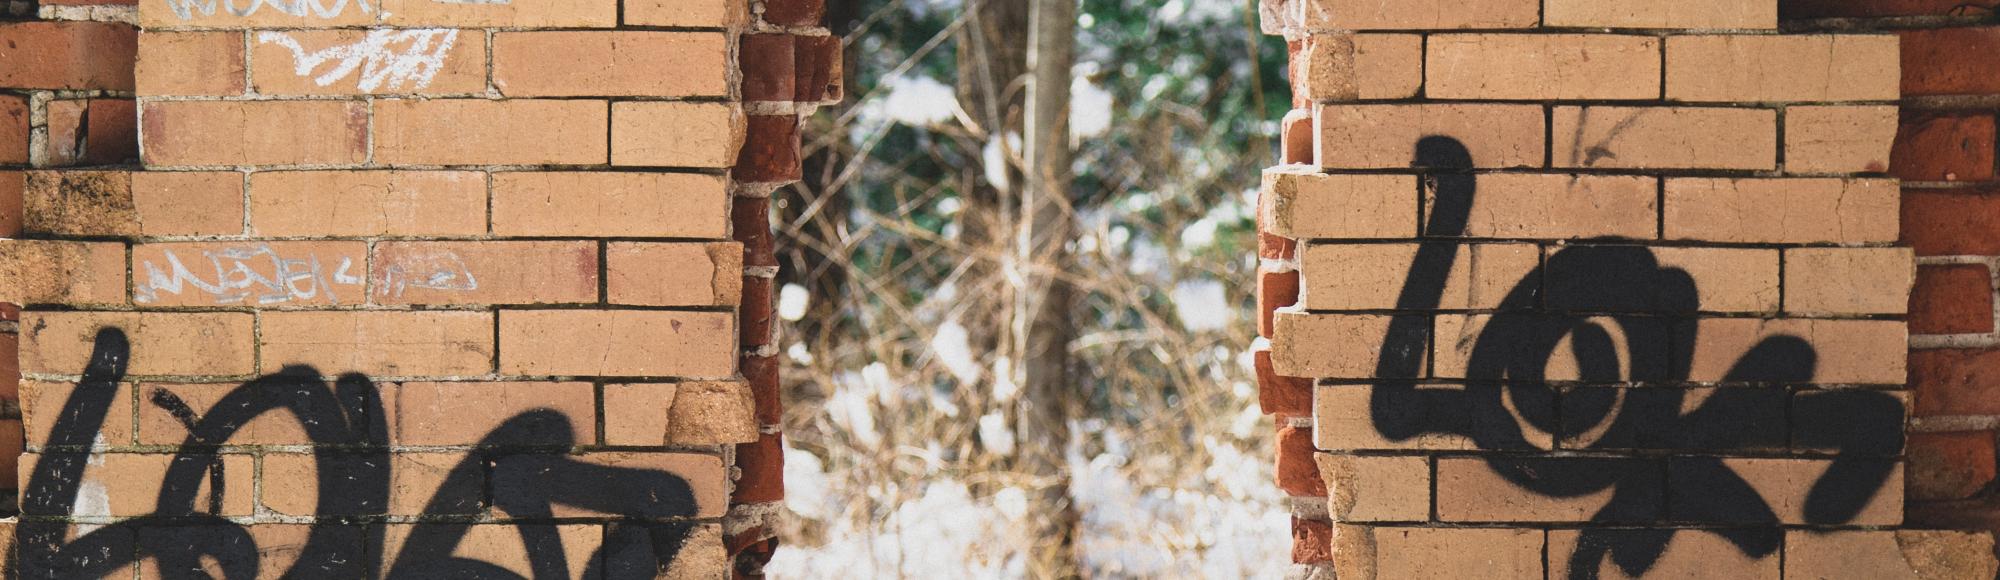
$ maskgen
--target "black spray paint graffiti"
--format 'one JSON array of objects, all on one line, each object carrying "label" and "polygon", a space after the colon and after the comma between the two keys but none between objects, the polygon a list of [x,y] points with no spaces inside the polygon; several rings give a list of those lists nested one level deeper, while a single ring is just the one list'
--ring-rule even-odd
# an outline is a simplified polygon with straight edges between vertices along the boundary
[{"label": "black spray paint graffiti", "polygon": [[[1683,270],[1661,266],[1650,249],[1628,245],[1584,246],[1561,249],[1514,287],[1471,345],[1464,390],[1418,388],[1431,321],[1423,316],[1396,316],[1385,338],[1372,386],[1371,419],[1381,436],[1401,441],[1429,434],[1463,435],[1485,450],[1534,450],[1528,428],[1565,440],[1582,436],[1590,449],[1637,449],[1657,452],[1778,449],[1791,445],[1835,453],[1826,472],[1813,484],[1803,507],[1807,524],[1830,525],[1852,521],[1885,484],[1902,444],[1903,403],[1889,395],[1865,390],[1798,398],[1792,411],[1829,427],[1786,430],[1781,412],[1774,429],[1758,410],[1785,405],[1788,385],[1811,382],[1817,365],[1816,350],[1798,336],[1769,336],[1740,357],[1724,378],[1747,386],[1719,389],[1696,406],[1685,389],[1672,387],[1606,388],[1610,383],[1683,383],[1689,376],[1697,326],[1693,320],[1660,315],[1693,313],[1700,307],[1694,279]],[[1749,557],[1771,556],[1783,539],[1778,516],[1754,487],[1717,457],[1678,454],[1671,459],[1671,486],[1691,493],[1664,490],[1659,464],[1619,457],[1487,457],[1488,466],[1517,487],[1550,497],[1578,497],[1611,490],[1610,499],[1591,519],[1599,523],[1731,526],[1716,531]],[[1417,143],[1414,166],[1427,171],[1434,196],[1424,235],[1438,239],[1420,246],[1398,297],[1398,311],[1436,310],[1471,212],[1476,187],[1469,151],[1455,139],[1428,136]],[[1676,532],[1671,529],[1645,530],[1584,529],[1570,563],[1571,579],[1594,578],[1605,558],[1636,578],[1654,565]],[[1584,385],[1558,389],[1545,378],[1545,369],[1566,340]],[[1587,273],[1568,282],[1552,276],[1546,297],[1541,282],[1546,272]],[[1622,335],[1630,368],[1622,368],[1619,345],[1606,320]]]},{"label": "black spray paint graffiti", "polygon": [[[218,447],[255,418],[280,410],[297,419],[314,443],[318,494],[316,521],[303,545],[291,548],[296,560],[284,578],[361,578],[380,568],[390,490],[390,455],[381,403],[374,384],[365,376],[349,373],[328,386],[311,367],[290,367],[236,387],[201,416],[169,391],[156,390],[147,399],[175,416],[189,431],[162,482],[154,513],[89,530],[58,519],[75,513],[89,453],[46,452],[35,465],[23,494],[12,567],[22,578],[96,578],[127,569],[137,559],[152,559],[167,578],[212,578],[211,569],[227,580],[258,578],[261,553],[248,527],[219,516],[225,485]],[[654,578],[672,563],[694,526],[674,519],[694,516],[697,505],[688,482],[671,473],[588,464],[561,454],[514,455],[490,463],[476,452],[452,469],[426,506],[423,514],[463,514],[482,503],[484,480],[498,490],[496,508],[508,514],[521,538],[535,580],[567,579],[571,561],[550,523],[557,504],[615,515],[623,522],[607,524],[604,544],[590,558],[585,578]],[[56,417],[48,449],[83,449],[90,446],[111,409],[131,353],[123,331],[100,330],[82,380]],[[495,564],[451,556],[468,532],[465,518],[444,518],[445,523],[415,526],[382,578],[398,580],[437,579],[495,580],[524,578]],[[532,410],[511,418],[484,437],[479,448],[534,438],[556,451],[575,446],[568,418],[552,410]],[[205,482],[209,490],[205,502],[197,495]]]}]

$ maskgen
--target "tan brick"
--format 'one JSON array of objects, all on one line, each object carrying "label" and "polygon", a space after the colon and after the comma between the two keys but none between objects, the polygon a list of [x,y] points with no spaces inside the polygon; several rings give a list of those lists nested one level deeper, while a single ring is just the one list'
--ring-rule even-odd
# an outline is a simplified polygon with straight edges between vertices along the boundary
[{"label": "tan brick", "polygon": [[728,239],[730,200],[724,179],[710,175],[646,173],[575,173],[509,172],[494,174],[492,210],[494,234],[506,236],[596,236]]},{"label": "tan brick", "polygon": [[1893,100],[1899,98],[1900,64],[1897,37],[1890,35],[1692,35],[1667,38],[1666,96],[1671,100],[1699,102],[1760,102]]},{"label": "tan brick", "polygon": [[[389,454],[388,466],[379,465],[375,454],[345,454],[334,452],[319,454],[291,453],[268,453],[262,457],[263,492],[260,497],[263,506],[281,515],[304,516],[361,515],[324,512],[318,508],[321,474],[333,470],[359,474],[387,472],[389,497],[386,506],[375,505],[372,514],[401,515],[475,515],[484,512],[485,468],[480,462],[467,463],[469,454],[461,452],[424,452],[402,451]],[[470,467],[454,480],[452,471],[462,467]]]},{"label": "tan brick", "polygon": [[[1484,174],[1475,178],[1476,191],[1463,235],[1472,237],[1566,239],[1609,237],[1648,239],[1656,237],[1657,180],[1651,177],[1542,174]],[[1427,186],[1425,193],[1426,213],[1437,211],[1437,190]],[[1445,232],[1428,232],[1434,236]]]},{"label": "tan brick", "polygon": [[[1471,378],[1497,380],[1499,376],[1470,376],[1474,370],[1470,368],[1478,348],[1492,349],[1491,360],[1515,361],[1538,356],[1548,356],[1543,369],[1543,379],[1559,381],[1585,381],[1582,370],[1569,348],[1559,347],[1552,353],[1524,352],[1516,349],[1528,349],[1534,346],[1508,337],[1487,334],[1489,324],[1501,316],[1480,314],[1476,315],[1440,315],[1435,319],[1434,376],[1442,378]],[[1620,353],[1631,362],[1630,366],[1647,363],[1642,369],[1624,369],[1628,375],[1636,372],[1642,375],[1655,372],[1661,362],[1668,361],[1670,356],[1663,326],[1642,321],[1620,321],[1614,328],[1630,339],[1634,333],[1654,340],[1629,340]],[[1515,324],[1539,322],[1545,320],[1534,314],[1514,314],[1502,319]],[[1480,369],[1482,375],[1490,373],[1489,369]],[[1641,376],[1647,380],[1660,377]]]},{"label": "tan brick", "polygon": [[1854,243],[1893,242],[1898,238],[1900,190],[1895,179],[1760,179],[1688,178],[1665,181],[1664,234],[1667,239],[1749,243]]},{"label": "tan brick", "polygon": [[[1363,385],[1330,385],[1315,387],[1313,396],[1314,444],[1317,449],[1339,451],[1410,450],[1473,450],[1481,448],[1471,437],[1457,433],[1430,432],[1407,438],[1394,440],[1384,436],[1377,427],[1373,402],[1374,387]],[[1462,398],[1467,389],[1465,385],[1417,385],[1414,389]]]},{"label": "tan brick", "polygon": [[250,231],[257,236],[474,236],[486,233],[486,176],[478,172],[452,171],[288,171],[255,173],[250,176]]},{"label": "tan brick", "polygon": [[1295,74],[1295,82],[1305,90],[1299,92],[1311,99],[1327,101],[1348,101],[1360,99],[1396,99],[1413,97],[1422,83],[1423,37],[1413,34],[1317,33],[1309,36],[1297,65],[1304,68],[1304,74]]},{"label": "tan brick", "polygon": [[500,313],[501,369],[502,374],[605,376],[666,376],[692,378],[727,378],[735,374],[736,330],[734,317],[731,313],[621,310],[564,310],[522,311],[510,310]]},{"label": "tan brick", "polygon": [[[1311,244],[1306,246],[1301,255],[1305,280],[1304,304],[1307,310],[1362,310],[1395,309],[1420,245],[1411,244]],[[1451,269],[1444,281],[1443,294],[1437,308],[1450,309],[1496,309],[1520,280],[1539,266],[1539,249],[1532,244],[1473,244],[1459,247]],[[1410,283],[1432,285],[1437,281],[1421,280]]]},{"label": "tan brick", "polygon": [[729,96],[731,41],[725,34],[710,32],[600,31],[524,31],[495,33],[493,51],[493,85],[508,97],[577,96],[720,97]]},{"label": "tan brick", "polygon": [[607,293],[610,303],[652,306],[735,306],[742,298],[742,245],[738,243],[679,243],[609,242],[606,251]]},{"label": "tan brick", "polygon": [[1543,165],[1545,130],[1541,106],[1493,104],[1341,105],[1321,105],[1316,115],[1316,127],[1320,138],[1314,155],[1319,165],[1330,168],[1366,169],[1411,167],[1416,143],[1424,137],[1441,136],[1457,139],[1468,148],[1474,167],[1539,167]]},{"label": "tan brick", "polygon": [[598,243],[590,241],[507,241],[445,242],[379,242],[374,245],[371,302],[378,304],[520,304],[595,303],[598,297]]},{"label": "tan brick", "polygon": [[150,101],[143,103],[143,153],[147,166],[206,166],[359,164],[369,159],[369,104],[357,101]]},{"label": "tan brick", "polygon": [[602,164],[608,160],[606,141],[610,108],[603,101],[514,99],[510,100],[461,99],[415,100],[392,99],[376,101],[376,162],[397,165],[493,165]]},{"label": "tan brick", "polygon": [[1468,578],[1482,578],[1498,580],[1529,580],[1543,578],[1544,533],[1540,530],[1484,528],[1395,528],[1337,524],[1335,528],[1333,553],[1335,574],[1342,580],[1372,580]]},{"label": "tan brick", "polygon": [[1907,310],[1915,273],[1914,253],[1908,248],[1799,248],[1786,250],[1786,311],[1796,313],[1839,314],[1904,314]]},{"label": "tan brick", "polygon": [[241,235],[244,230],[243,175],[235,172],[175,172],[141,171],[132,173],[130,179],[131,196],[138,218],[140,234],[146,236],[182,236]]},{"label": "tan brick", "polygon": [[1689,380],[1705,382],[1721,381],[1742,356],[1764,338],[1785,335],[1804,339],[1816,352],[1816,365],[1811,382],[1825,384],[1904,384],[1906,380],[1907,331],[1902,321],[1781,319],[1769,320],[1731,318],[1699,320]]},{"label": "tan brick", "polygon": [[1898,114],[1896,106],[1797,106],[1788,108],[1785,114],[1785,169],[1787,173],[1800,174],[1854,173],[1880,173],[1888,170],[1891,149],[1898,130]]},{"label": "tan brick", "polygon": [[81,242],[46,240],[0,240],[0,301],[21,304],[125,304],[124,289],[126,283],[124,244],[114,242]]},{"label": "tan brick", "polygon": [[153,32],[139,35],[136,65],[136,89],[139,96],[166,95],[201,95],[214,96],[243,94],[245,65],[242,31],[223,32]]},{"label": "tan brick", "polygon": [[[260,396],[297,396],[298,391],[274,385],[246,386],[240,383],[142,383],[138,387],[137,436],[140,445],[179,445],[186,441],[190,432],[187,426],[175,416],[175,411],[156,402],[162,400],[177,400],[193,412],[196,418],[207,418],[226,397],[250,395],[260,388],[276,391]],[[281,410],[261,414],[242,424],[227,441],[207,441],[206,444],[255,445],[315,445],[302,420],[290,413]],[[237,411],[255,407],[245,399],[238,398],[230,410]]]},{"label": "tan brick", "polygon": [[[252,86],[262,95],[456,94],[484,93],[486,89],[486,38],[483,31],[440,29],[331,30],[259,31],[251,35]],[[346,63],[345,56],[364,46],[396,54],[401,66],[368,62],[358,69]]]},{"label": "tan brick", "polygon": [[377,2],[327,2],[319,4],[291,2],[239,6],[233,9],[214,4],[188,3],[152,3],[142,5],[139,13],[141,25],[149,30],[190,27],[255,28],[288,28],[309,25],[317,27],[346,27],[379,26],[406,28],[429,27],[485,28],[610,27],[616,25],[618,0],[554,0],[524,4],[504,3],[440,3],[429,0],[381,0]]},{"label": "tan brick", "polygon": [[[409,382],[385,390],[383,400],[393,444],[415,446],[458,445],[512,445],[569,446],[594,444],[596,428],[595,391],[589,382]],[[545,420],[525,421],[518,425],[520,431],[490,440],[489,434],[509,420],[533,411],[552,412]]]},{"label": "tan brick", "polygon": [[1547,0],[1543,15],[1544,25],[1556,27],[1742,29],[1775,29],[1779,12],[1774,2],[1729,0]]},{"label": "tan brick", "polygon": [[1536,25],[1539,17],[1539,3],[1534,0],[1494,0],[1475,3],[1464,3],[1445,0],[1413,0],[1405,2],[1385,3],[1378,0],[1303,0],[1306,26],[1314,30],[1333,30],[1499,28],[1528,28]]},{"label": "tan brick", "polygon": [[148,306],[326,306],[364,304],[368,264],[367,243],[358,241],[258,242],[188,242],[137,244],[132,249],[133,303]]},{"label": "tan brick", "polygon": [[[78,387],[75,383],[22,380],[19,385],[19,397],[25,442],[40,451],[48,444],[57,422],[62,421],[64,407]],[[134,398],[130,383],[120,383],[116,385],[104,420],[92,437],[90,448],[125,447],[133,444],[133,427],[131,416]]]},{"label": "tan brick", "polygon": [[1341,314],[1308,314],[1296,312],[1278,312],[1275,318],[1275,331],[1273,339],[1273,361],[1275,369],[1281,375],[1308,378],[1374,378],[1379,356],[1394,317],[1381,315]]},{"label": "tan brick", "polygon": [[1553,109],[1553,162],[1557,167],[1662,169],[1667,168],[1765,170],[1776,169],[1777,137],[1775,110],[1733,108],[1562,106]]},{"label": "tan brick", "polygon": [[665,445],[713,445],[754,442],[758,437],[752,393],[747,383],[731,381],[698,381],[700,382],[611,384],[604,387],[606,445],[654,446]]},{"label": "tan brick", "polygon": [[1319,173],[1318,167],[1303,165],[1286,165],[1265,170],[1260,198],[1260,225],[1264,232],[1296,239],[1354,238],[1408,238],[1416,236],[1418,218],[1415,210],[1417,181],[1414,175],[1328,175]]},{"label": "tan brick", "polygon": [[620,102],[612,104],[612,164],[623,166],[662,166],[712,168],[730,167],[735,164],[745,133],[745,118],[736,105],[717,103],[650,102]]},{"label": "tan brick", "polygon": [[[246,532],[248,541],[259,550],[238,552],[226,549],[220,554],[199,559],[199,570],[211,577],[223,577],[237,566],[252,572],[257,579],[275,579],[290,576],[357,578],[366,576],[361,566],[364,541],[364,526],[336,524],[288,524],[262,522],[252,525],[149,526],[138,528],[141,546],[230,546]],[[139,558],[141,579],[173,578],[191,574],[193,570],[175,568],[171,574],[161,568],[161,557],[143,557]],[[304,547],[309,541],[314,543],[316,555],[311,561],[300,561]],[[255,555],[254,567],[249,561],[248,555]]]},{"label": "tan brick", "polygon": [[[1550,247],[1544,300],[1550,309],[1587,311],[1714,312],[1776,312],[1779,305],[1779,252],[1775,250],[1719,248],[1601,246]],[[1655,268],[1680,270],[1691,280],[1696,302],[1685,306],[1665,303],[1661,298],[1675,297],[1667,292],[1636,295],[1604,291],[1606,262],[1627,265],[1626,261],[1641,253],[1650,257]]]},{"label": "tan brick", "polygon": [[[1825,459],[1723,458],[1675,458],[1668,469],[1669,509],[1679,519],[1711,521],[1704,516],[1712,515],[1743,523],[1758,523],[1759,514],[1742,510],[1731,504],[1733,495],[1718,499],[1712,483],[1732,475],[1747,483],[1783,524],[1827,524],[1894,526],[1903,522],[1903,487],[1902,464],[1897,462],[1869,501],[1852,520],[1836,522],[1810,521],[1808,514],[1808,498],[1835,461]],[[1841,482],[1842,486],[1861,485],[1861,482]]]},{"label": "tan brick", "polygon": [[[1663,517],[1662,464],[1646,459],[1575,457],[1481,458],[1466,457],[1444,457],[1437,459],[1437,514],[1442,522],[1573,522],[1632,523],[1649,522]],[[1597,482],[1610,482],[1598,489]]]},{"label": "tan brick", "polygon": [[22,232],[63,236],[114,236],[127,237],[139,234],[140,221],[131,190],[133,172],[123,171],[56,170],[52,171],[31,171],[13,174],[21,183],[21,205],[14,210],[20,213]]},{"label": "tan brick", "polygon": [[75,312],[23,312],[20,318],[23,337],[21,356],[23,373],[80,374],[89,359],[99,328],[123,329],[132,347],[128,375],[246,375],[254,372],[254,316],[244,313]]},{"label": "tan brick", "polygon": [[1506,99],[1529,100],[1564,99],[1657,99],[1660,95],[1660,41],[1656,37],[1601,34],[1441,34],[1428,38],[1425,92],[1432,99]]},{"label": "tan brick", "polygon": [[[566,578],[586,578],[594,560],[586,556],[598,553],[604,539],[604,527],[599,524],[462,524],[427,523],[423,524],[385,524],[381,577],[392,577],[390,570],[397,570],[396,576],[422,576],[427,564],[445,556],[492,565],[492,569],[506,571],[524,578],[533,577],[537,572],[530,563],[534,555],[565,554]],[[406,554],[403,547],[418,533],[433,538],[440,536],[460,538],[452,547],[451,554],[438,554],[428,550],[416,550]],[[526,544],[528,537],[538,538],[535,545]],[[399,561],[404,555],[412,559],[408,562]]]},{"label": "tan brick", "polygon": [[730,0],[629,0],[623,3],[623,20],[625,25],[718,28],[735,28],[747,21],[747,4]]},{"label": "tan brick", "polygon": [[1985,532],[1927,530],[1847,530],[1843,531],[1791,530],[1785,536],[1785,578],[1801,580],[1933,580],[1985,578],[1994,576],[2000,569],[1994,558],[1994,538]]},{"label": "tan brick", "polygon": [[[176,460],[176,454],[103,453],[90,456],[82,461],[86,466],[75,485],[97,496],[90,507],[97,512],[89,515],[120,517],[141,516],[156,513],[167,473]],[[181,492],[196,500],[192,502],[193,512],[226,516],[248,516],[252,513],[255,458],[245,454],[223,454],[219,462],[223,487],[219,511],[210,511],[211,479],[205,470],[193,492]],[[36,463],[62,454],[29,454],[20,456],[20,473],[33,474]],[[35,513],[34,502],[24,502],[27,515],[76,515],[68,513],[57,514]],[[191,455],[186,461],[204,461],[207,456]]]},{"label": "tan brick", "polygon": [[[632,452],[598,452],[570,456],[514,455],[500,458],[493,468],[492,492],[497,505],[503,506],[543,494],[552,485],[563,485],[564,493],[593,498],[626,509],[641,510],[649,518],[682,517],[716,517],[724,514],[728,501],[728,470],[719,457],[692,453]],[[608,514],[583,505],[559,503],[552,508],[553,517],[595,517],[633,514]],[[652,492],[650,506],[617,501],[620,493],[628,494],[644,490]],[[567,467],[573,462],[607,469],[591,472]],[[682,490],[690,493],[682,498],[668,495]],[[616,471],[641,471],[646,475],[620,474]]]},{"label": "tan brick", "polygon": [[287,365],[310,365],[325,375],[356,372],[382,377],[483,375],[492,372],[493,350],[492,313],[456,311],[404,312],[359,311],[329,312],[262,312],[261,345],[263,372],[274,372]]},{"label": "tan brick", "polygon": [[1344,522],[1427,521],[1430,513],[1430,460],[1419,456],[1399,456],[1393,457],[1316,454],[1315,459],[1329,493],[1329,512],[1334,521]]},{"label": "tan brick", "polygon": [[1548,538],[1549,578],[1587,577],[1608,580],[1636,580],[1642,577],[1665,578],[1728,578],[1746,580],[1776,580],[1780,573],[1778,555],[1772,554],[1759,558],[1747,554],[1731,540],[1716,532],[1696,529],[1674,530],[1657,559],[1639,575],[1629,574],[1606,554],[1595,552],[1599,558],[1593,572],[1574,572],[1571,560],[1578,551],[1597,548],[1584,541],[1584,533],[1592,536],[1588,542],[1609,546],[1613,553],[1623,553],[1627,546],[1646,546],[1657,531],[1651,530],[1550,530]]}]

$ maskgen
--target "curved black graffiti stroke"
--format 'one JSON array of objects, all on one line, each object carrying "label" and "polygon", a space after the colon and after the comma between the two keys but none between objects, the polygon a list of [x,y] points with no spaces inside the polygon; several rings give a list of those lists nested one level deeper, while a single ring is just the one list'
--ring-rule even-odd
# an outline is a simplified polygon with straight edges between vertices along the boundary
[{"label": "curved black graffiti stroke", "polygon": [[[123,331],[110,328],[99,331],[81,380],[61,409],[22,496],[23,519],[17,526],[15,549],[7,555],[10,569],[23,578],[98,578],[126,569],[137,559],[152,559],[167,578],[210,578],[209,562],[228,580],[256,578],[261,554],[247,527],[217,516],[225,489],[218,447],[253,420],[273,411],[286,411],[300,423],[315,446],[318,498],[314,513],[318,515],[285,578],[362,577],[380,568],[391,473],[384,415],[376,386],[364,375],[347,374],[328,386],[311,367],[295,366],[242,384],[200,415],[168,390],[153,390],[147,402],[167,411],[189,431],[168,468],[153,514],[108,524],[69,539],[74,525],[56,518],[74,513],[89,458],[88,449],[107,418],[130,359],[130,345]],[[606,541],[589,559],[586,578],[652,578],[671,564],[696,524],[668,519],[695,516],[695,499],[688,482],[669,472],[593,465],[560,455],[516,455],[496,460],[495,484],[517,486],[498,507],[516,519],[550,518],[553,504],[576,506],[628,520],[606,524]],[[415,526],[385,577],[394,580],[440,579],[512,580],[524,577],[490,563],[452,557],[470,524],[430,523]],[[464,513],[459,507],[480,505],[488,455],[475,452],[453,470],[428,503],[424,513]],[[552,525],[524,522],[511,524],[522,537],[534,580],[567,579],[569,559]],[[541,436],[547,432],[570,433],[568,418],[555,411],[538,408],[509,419],[482,439],[481,449]],[[206,512],[196,509],[202,484],[210,485]],[[569,448],[577,443],[567,436],[554,445]]]},{"label": "curved black graffiti stroke", "polygon": [[[1714,450],[1784,447],[1788,433],[1757,421],[1755,408],[1785,405],[1786,385],[1812,381],[1818,354],[1803,338],[1783,335],[1768,337],[1746,352],[1725,375],[1725,382],[1769,384],[1773,386],[1719,389],[1691,411],[1683,411],[1687,392],[1678,388],[1619,389],[1580,387],[1559,390],[1543,373],[1566,339],[1583,384],[1686,381],[1698,335],[1694,320],[1658,317],[1657,313],[1692,313],[1700,309],[1696,281],[1684,270],[1662,266],[1650,249],[1600,239],[1605,245],[1574,246],[1558,251],[1512,288],[1472,343],[1463,390],[1419,389],[1413,380],[1422,376],[1430,319],[1423,316],[1394,316],[1378,358],[1370,403],[1372,423],[1381,435],[1397,442],[1431,434],[1464,435],[1484,450],[1533,450],[1528,428],[1560,438],[1602,429],[1591,445],[1616,440],[1628,448]],[[1611,499],[1592,517],[1593,522],[1752,525],[1773,527],[1715,530],[1750,557],[1768,557],[1780,544],[1779,517],[1753,487],[1717,457],[1676,454],[1670,468],[1676,490],[1665,490],[1659,462],[1619,458],[1487,456],[1487,465],[1513,485],[1550,497],[1576,497],[1612,490]],[[1886,394],[1858,391],[1835,397],[1798,397],[1793,414],[1840,427],[1795,431],[1792,443],[1838,453],[1807,495],[1804,518],[1815,525],[1850,522],[1883,486],[1895,463],[1867,456],[1893,455],[1901,446],[1902,402]],[[1473,160],[1463,142],[1434,135],[1418,141],[1412,166],[1425,171],[1434,198],[1421,244],[1398,297],[1398,311],[1419,312],[1437,310],[1477,193]],[[1584,529],[1570,561],[1571,579],[1594,578],[1606,556],[1628,575],[1641,575],[1659,559],[1676,531]],[[1620,360],[1617,337],[1622,335],[1629,369]],[[1606,312],[1599,317],[1567,313]]]}]

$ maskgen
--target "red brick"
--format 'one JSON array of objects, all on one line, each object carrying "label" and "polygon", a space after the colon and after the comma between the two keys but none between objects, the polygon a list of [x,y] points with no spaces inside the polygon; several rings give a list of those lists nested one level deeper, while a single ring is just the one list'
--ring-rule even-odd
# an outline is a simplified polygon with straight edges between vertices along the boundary
[{"label": "red brick", "polygon": [[802,102],[838,102],[844,98],[844,54],[841,36],[801,36],[795,38],[795,100]]},{"label": "red brick", "polygon": [[1926,349],[1909,351],[1910,383],[1916,393],[1912,414],[1916,416],[1960,415],[1985,415],[2000,414],[2000,349]]},{"label": "red brick", "polygon": [[19,335],[11,333],[0,333],[0,400],[13,401],[20,401],[19,388],[21,381],[19,353]]},{"label": "red brick", "polygon": [[1905,112],[1891,156],[1890,172],[1898,178],[1916,181],[1981,181],[1994,178],[1996,130],[1994,116],[1989,114],[1963,115],[1940,115],[1922,112]]},{"label": "red brick", "polygon": [[123,290],[126,284],[123,244],[108,242],[82,242],[51,240],[0,240],[0,300],[21,304],[122,304],[126,302]]},{"label": "red brick", "polygon": [[1779,3],[1780,18],[1785,20],[1819,18],[1945,15],[1976,11],[1983,2],[1969,2],[1963,0],[1785,0]]},{"label": "red brick", "polygon": [[783,409],[780,390],[779,371],[782,364],[777,356],[763,356],[747,355],[741,359],[741,373],[750,386],[755,403],[755,417],[759,425],[778,425],[782,422]]},{"label": "red brick", "polygon": [[88,106],[87,140],[82,163],[90,165],[117,164],[139,159],[136,106],[132,99],[91,99]]},{"label": "red brick", "polygon": [[1295,564],[1321,564],[1333,562],[1331,547],[1333,531],[1330,523],[1294,517],[1292,521],[1292,559]]},{"label": "red brick", "polygon": [[1306,107],[1289,111],[1281,120],[1281,139],[1283,162],[1287,164],[1313,164],[1315,144],[1319,136],[1315,129],[1315,124],[1311,110]]},{"label": "red brick", "polygon": [[1259,334],[1267,338],[1272,336],[1274,327],[1273,318],[1276,309],[1288,307],[1298,303],[1300,296],[1300,273],[1296,270],[1280,272],[1268,267],[1260,266],[1258,273],[1258,298],[1257,309],[1259,316],[1258,324]]},{"label": "red brick", "polygon": [[195,95],[218,96],[242,94],[245,87],[244,33],[236,31],[218,32],[169,32],[153,31],[140,37],[136,65],[136,88],[140,96],[173,95]]},{"label": "red brick", "polygon": [[817,26],[825,16],[825,0],[767,0],[762,18],[765,22],[781,26]]},{"label": "red brick", "polygon": [[88,103],[86,99],[64,99],[49,101],[45,106],[45,119],[47,123],[46,139],[41,150],[31,152],[32,162],[49,167],[64,167],[77,165],[84,153],[85,126]]},{"label": "red brick", "polygon": [[775,279],[767,277],[743,277],[740,339],[743,346],[750,349],[771,344],[775,338],[776,315],[774,311]]},{"label": "red brick", "polygon": [[1912,334],[1990,333],[1994,327],[1994,288],[1989,269],[1983,264],[1950,264],[1952,265],[1919,266],[1909,308],[1909,323]]},{"label": "red brick", "polygon": [[18,171],[0,171],[0,238],[19,237],[23,229],[26,180],[26,174]]},{"label": "red brick", "polygon": [[2000,189],[1971,190],[1917,189],[1903,189],[1901,203],[1902,243],[1912,246],[1919,256],[1962,255],[2000,255]]},{"label": "red brick", "polygon": [[153,101],[144,104],[144,158],[149,166],[215,166],[361,163],[367,159],[369,143],[369,106],[358,101]]},{"label": "red brick", "polygon": [[1902,90],[1906,96],[1985,94],[2000,93],[2000,76],[1993,73],[2000,68],[2000,25],[1975,28],[1944,28],[1899,31],[1902,41]]},{"label": "red brick", "polygon": [[798,91],[797,58],[795,36],[787,34],[751,34],[742,36],[739,41],[738,58],[742,70],[741,97],[745,102],[766,101],[793,101]]},{"label": "red brick", "polygon": [[1276,478],[1278,487],[1293,496],[1316,497],[1326,497],[1327,491],[1316,461],[1312,427],[1297,427],[1288,425],[1280,428],[1277,433]]},{"label": "red brick", "polygon": [[732,176],[738,183],[775,183],[797,181],[802,175],[800,150],[801,140],[797,119],[789,115],[749,115],[744,139]]},{"label": "red brick", "polygon": [[1953,500],[1971,497],[1992,483],[1996,476],[1996,433],[1992,431],[1966,431],[1962,432],[1911,433],[1908,438],[1908,492],[1912,500]]},{"label": "red brick", "polygon": [[730,217],[732,222],[732,234],[734,239],[742,244],[744,253],[743,266],[748,267],[775,267],[779,265],[775,253],[775,240],[770,221],[770,199],[765,197],[754,197],[740,196],[733,199]]},{"label": "red brick", "polygon": [[1297,242],[1295,240],[1272,234],[1259,232],[1259,248],[1258,255],[1260,259],[1281,260],[1292,260],[1296,253]]},{"label": "red brick", "polygon": [[1273,369],[1270,348],[1266,343],[1253,346],[1253,358],[1259,385],[1259,403],[1263,413],[1281,416],[1308,416],[1312,413],[1313,380],[1281,376]]},{"label": "red brick", "polygon": [[590,241],[414,241],[406,242],[379,242],[374,245],[371,277],[372,303],[404,305],[596,303],[598,296],[598,243]]},{"label": "red brick", "polygon": [[12,95],[0,95],[0,165],[25,165],[29,160],[30,132],[30,114],[29,105],[26,98]]},{"label": "red brick", "polygon": [[101,22],[54,21],[0,23],[0,86],[41,89],[85,89],[131,91],[134,86],[134,63],[137,51],[137,29],[125,24]]},{"label": "red brick", "polygon": [[765,433],[756,442],[736,445],[737,466],[741,469],[741,477],[736,481],[731,500],[731,504],[754,504],[779,501],[784,498],[784,484],[783,480],[784,462],[782,435],[775,433]]}]

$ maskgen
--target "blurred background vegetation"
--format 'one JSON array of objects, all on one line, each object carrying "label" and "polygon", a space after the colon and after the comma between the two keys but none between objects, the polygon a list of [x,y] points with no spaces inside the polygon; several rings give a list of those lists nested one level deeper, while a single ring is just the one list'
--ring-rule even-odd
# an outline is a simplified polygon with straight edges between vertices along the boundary
[{"label": "blurred background vegetation", "polygon": [[[1074,63],[1070,68],[1069,172],[1058,180],[1065,223],[1056,246],[1023,243],[1036,218],[1023,206],[1030,42],[1030,0],[829,0],[829,26],[844,39],[847,99],[810,119],[805,181],[777,193],[782,333],[777,347],[785,364],[787,517],[783,548],[766,570],[776,577],[1227,577],[1280,576],[1290,563],[1287,509],[1270,473],[1273,421],[1259,412],[1248,351],[1255,337],[1255,193],[1261,169],[1275,162],[1277,121],[1289,107],[1284,41],[1258,32],[1255,0],[1082,0],[1076,7]],[[1055,360],[1062,379],[1025,385],[1024,365]],[[1036,350],[1027,328],[1059,328],[1061,352]],[[1058,413],[1067,429],[1040,429],[1022,422],[1035,413]],[[1039,452],[1057,458],[1053,467],[1027,459]]]}]

